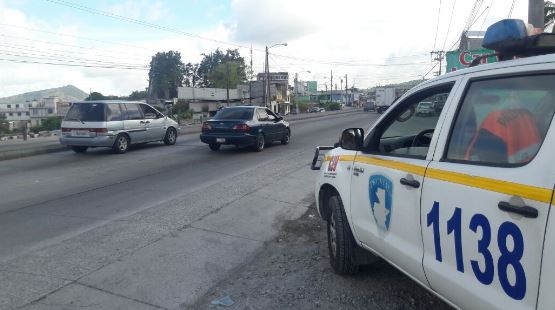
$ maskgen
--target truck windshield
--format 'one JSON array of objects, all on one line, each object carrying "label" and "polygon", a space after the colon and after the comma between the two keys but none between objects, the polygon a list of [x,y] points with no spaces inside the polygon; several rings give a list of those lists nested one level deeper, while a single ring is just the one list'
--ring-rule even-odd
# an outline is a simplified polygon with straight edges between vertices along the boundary
[{"label": "truck windshield", "polygon": [[64,120],[69,121],[94,122],[100,122],[105,121],[106,117],[105,108],[105,103],[95,103],[81,102],[79,103],[74,103],[69,110]]}]

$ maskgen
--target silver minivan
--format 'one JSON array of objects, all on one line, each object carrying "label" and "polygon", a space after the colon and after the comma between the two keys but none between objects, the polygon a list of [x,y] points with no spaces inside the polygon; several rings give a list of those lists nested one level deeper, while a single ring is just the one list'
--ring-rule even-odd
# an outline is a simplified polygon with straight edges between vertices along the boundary
[{"label": "silver minivan", "polygon": [[71,147],[76,153],[83,153],[90,147],[111,147],[115,153],[125,153],[131,144],[162,141],[167,145],[172,145],[176,143],[178,128],[178,123],[146,103],[126,101],[87,101],[73,103],[62,122],[62,134],[60,138],[61,144]]}]

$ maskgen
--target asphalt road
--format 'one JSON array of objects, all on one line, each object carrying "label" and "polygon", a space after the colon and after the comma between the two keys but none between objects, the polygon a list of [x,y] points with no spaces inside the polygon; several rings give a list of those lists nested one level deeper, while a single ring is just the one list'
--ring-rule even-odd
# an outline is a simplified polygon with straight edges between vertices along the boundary
[{"label": "asphalt road", "polygon": [[[0,162],[0,177],[2,183],[0,193],[0,263],[36,249],[65,240],[109,221],[133,214],[197,189],[204,188],[217,181],[253,169],[263,171],[265,166],[277,160],[305,154],[306,163],[310,161],[314,146],[332,144],[337,141],[342,129],[349,127],[367,127],[378,115],[363,112],[319,119],[292,122],[292,141],[285,147],[277,143],[258,153],[233,147],[224,147],[218,152],[213,152],[200,142],[197,134],[181,136],[176,145],[151,144],[135,147],[125,155],[113,155],[106,149],[89,150],[85,155],[68,152],[48,154]],[[288,169],[286,162],[283,169]],[[206,195],[212,194],[207,190]],[[312,187],[312,183],[305,186]]]}]

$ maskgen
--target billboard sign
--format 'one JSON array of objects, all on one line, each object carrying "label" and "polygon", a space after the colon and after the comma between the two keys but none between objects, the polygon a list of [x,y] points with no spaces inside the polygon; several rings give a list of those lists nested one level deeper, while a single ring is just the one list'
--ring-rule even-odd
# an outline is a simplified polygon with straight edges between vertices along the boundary
[{"label": "billboard sign", "polygon": [[[486,49],[474,49],[476,50],[458,51],[453,51],[447,52],[446,56],[447,64],[447,72],[450,72],[463,69],[469,67],[473,60],[483,55],[487,55],[496,53],[492,50]],[[491,56],[481,60],[482,64],[498,62],[497,56]]]}]

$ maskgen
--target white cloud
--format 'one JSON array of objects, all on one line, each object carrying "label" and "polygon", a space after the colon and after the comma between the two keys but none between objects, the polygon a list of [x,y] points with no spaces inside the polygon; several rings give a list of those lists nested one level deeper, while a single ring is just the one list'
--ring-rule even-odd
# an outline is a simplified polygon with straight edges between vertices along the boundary
[{"label": "white cloud", "polygon": [[154,22],[159,21],[165,16],[166,17],[171,13],[166,7],[162,1],[156,0],[157,1],[149,0],[142,0],[138,1],[134,0],[127,0],[123,2],[111,5],[108,9],[108,11],[114,14],[123,16],[135,19],[143,20],[144,19],[150,22]]},{"label": "white cloud", "polygon": [[[283,42],[288,42],[288,47],[276,47],[271,50],[270,69],[288,71],[292,77],[295,72],[310,70],[312,73],[302,73],[300,79],[316,79],[321,84],[330,83],[323,78],[334,71],[334,84],[340,85],[339,76],[349,75],[349,84],[364,87],[418,78],[431,67],[429,53],[433,47],[439,0],[418,1],[322,0],[305,0],[301,1],[285,0],[232,0],[232,18],[214,25],[198,35],[221,41],[235,41],[244,46],[253,44],[255,72],[262,70],[264,46]],[[62,53],[51,50],[58,49],[71,56],[106,62],[138,64],[148,64],[150,56],[157,51],[180,50],[184,62],[199,62],[202,54],[219,48],[223,50],[236,47],[184,36],[146,41],[125,41],[125,34],[121,34],[121,43],[139,46],[134,48],[83,40],[71,36],[60,37],[18,28],[0,27],[0,34],[102,49],[98,50],[72,48],[9,38],[0,36],[0,44],[10,43],[33,45],[33,49],[47,53]],[[147,85],[147,71],[56,66],[8,63],[0,61],[1,70],[0,79],[0,97],[33,90],[72,84],[86,91],[90,89],[106,94],[125,95],[136,89],[144,89]],[[458,1],[451,19],[449,15],[454,0],[444,0],[436,48],[449,47],[455,42],[467,19],[472,3],[467,1]],[[66,24],[54,28],[47,18],[38,20],[28,18],[24,12],[12,9],[0,0],[0,23],[85,37],[93,36],[90,32],[76,25]],[[114,13],[134,18],[159,21],[169,9],[160,1],[126,1],[108,8]],[[472,29],[479,30],[500,19],[507,17],[511,2],[496,3],[477,20]],[[518,1],[512,17],[526,19],[526,1]],[[393,64],[426,62],[426,65],[380,67],[363,64]],[[344,62],[351,61],[359,66],[326,65],[325,61]],[[240,52],[248,62],[249,49],[241,48]],[[485,0],[480,12],[494,1]],[[284,58],[277,55],[288,55],[294,58]],[[449,27],[449,38],[445,39]],[[144,28],[145,32],[155,30]]]}]

